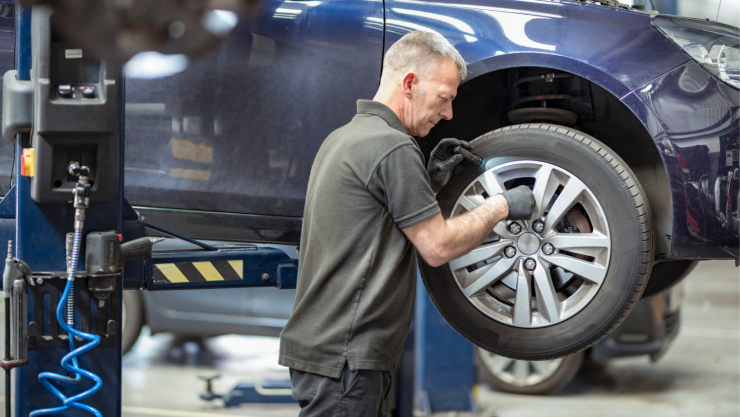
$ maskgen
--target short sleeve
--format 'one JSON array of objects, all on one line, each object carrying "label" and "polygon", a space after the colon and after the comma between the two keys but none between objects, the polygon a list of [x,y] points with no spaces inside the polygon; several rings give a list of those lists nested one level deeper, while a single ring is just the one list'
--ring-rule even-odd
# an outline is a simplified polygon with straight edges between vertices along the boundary
[{"label": "short sleeve", "polygon": [[394,221],[400,229],[406,229],[430,219],[441,213],[433,192],[429,183],[429,179],[420,150],[412,144],[404,144],[392,150],[381,160],[368,183],[368,187],[373,194],[384,196],[386,207]]}]

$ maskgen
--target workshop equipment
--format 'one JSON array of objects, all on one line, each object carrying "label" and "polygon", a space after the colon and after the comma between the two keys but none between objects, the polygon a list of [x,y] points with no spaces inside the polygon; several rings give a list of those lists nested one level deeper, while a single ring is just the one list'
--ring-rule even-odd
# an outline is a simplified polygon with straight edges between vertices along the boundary
[{"label": "workshop equipment", "polygon": [[453,148],[453,153],[460,154],[466,159],[474,164],[479,167],[483,166],[485,159],[477,155],[463,147],[459,145]]}]

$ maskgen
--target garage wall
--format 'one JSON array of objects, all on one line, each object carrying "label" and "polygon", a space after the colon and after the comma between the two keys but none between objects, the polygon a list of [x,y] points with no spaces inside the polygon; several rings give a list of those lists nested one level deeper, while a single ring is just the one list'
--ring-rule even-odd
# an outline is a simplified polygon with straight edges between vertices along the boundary
[{"label": "garage wall", "polygon": [[[736,0],[652,0],[652,4],[654,4],[656,9],[663,13],[698,18],[708,18],[714,21],[718,16],[718,21],[735,26],[740,26],[740,3]],[[620,0],[621,3],[632,5],[645,5],[647,10],[652,10],[651,0]]]},{"label": "garage wall", "polygon": [[719,0],[677,0],[678,15],[700,18],[708,18],[714,21],[717,16],[718,6],[719,8],[719,17],[717,21],[735,26],[740,26],[740,2],[733,0],[721,0],[721,5]]}]

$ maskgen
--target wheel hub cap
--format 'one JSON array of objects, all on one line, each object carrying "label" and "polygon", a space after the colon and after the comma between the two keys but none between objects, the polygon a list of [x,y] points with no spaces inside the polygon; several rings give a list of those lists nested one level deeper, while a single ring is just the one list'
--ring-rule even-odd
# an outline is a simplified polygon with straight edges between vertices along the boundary
[{"label": "wheel hub cap", "polygon": [[531,255],[537,252],[539,247],[539,238],[532,233],[525,233],[518,239],[517,246],[520,252],[526,255]]}]

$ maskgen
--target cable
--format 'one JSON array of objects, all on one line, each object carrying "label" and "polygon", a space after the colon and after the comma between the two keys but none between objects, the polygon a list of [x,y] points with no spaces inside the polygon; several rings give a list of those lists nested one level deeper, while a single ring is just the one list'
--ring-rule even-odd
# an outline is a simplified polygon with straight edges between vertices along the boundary
[{"label": "cable", "polygon": [[[102,385],[102,379],[93,373],[79,367],[77,357],[96,347],[100,342],[99,336],[74,329],[74,302],[73,294],[74,282],[80,249],[86,209],[89,203],[89,183],[87,177],[90,170],[86,167],[82,167],[85,171],[85,175],[81,174],[75,190],[74,206],[75,210],[75,219],[73,247],[68,269],[67,282],[58,304],[56,314],[57,321],[63,330],[68,333],[70,352],[62,358],[61,365],[64,369],[75,374],[74,378],[64,376],[50,372],[43,372],[39,374],[38,379],[48,390],[62,401],[63,405],[59,407],[36,410],[30,413],[28,417],[34,417],[57,414],[71,408],[77,408],[88,412],[98,417],[103,417],[99,410],[79,402],[98,392]],[[96,382],[93,387],[77,395],[67,397],[51,384],[51,380],[69,384],[78,384],[81,380],[81,375]],[[75,348],[74,341],[75,336],[91,341],[78,348]],[[67,306],[67,320],[62,319]]]},{"label": "cable", "polygon": [[[68,280],[58,306],[56,316],[60,325],[64,330],[69,332],[70,352],[62,358],[61,365],[65,370],[75,373],[75,378],[66,377],[52,372],[43,372],[39,374],[39,381],[51,392],[62,401],[64,405],[59,407],[36,410],[30,413],[28,417],[34,417],[57,414],[67,410],[71,407],[87,411],[98,417],[103,416],[96,408],[77,402],[84,400],[97,392],[102,387],[102,379],[93,373],[79,367],[77,357],[99,345],[100,337],[96,335],[86,333],[69,327],[63,319],[65,308],[65,300],[69,294],[72,287],[72,281]],[[78,384],[81,380],[82,375],[96,382],[91,389],[71,397],[67,397],[51,384],[50,379],[69,384]],[[74,335],[92,341],[75,350]]]},{"label": "cable", "polygon": [[722,0],[720,0],[717,13],[715,20],[716,21],[718,21],[718,18],[721,7]]}]

